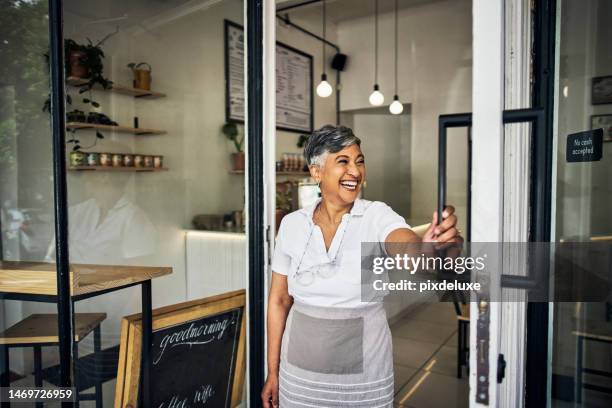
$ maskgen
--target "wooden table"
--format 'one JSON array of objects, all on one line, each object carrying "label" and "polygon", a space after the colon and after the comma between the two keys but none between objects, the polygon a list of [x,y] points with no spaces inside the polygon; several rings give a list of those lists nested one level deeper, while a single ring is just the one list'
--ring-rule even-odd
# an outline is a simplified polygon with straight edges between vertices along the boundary
[{"label": "wooden table", "polygon": [[[149,379],[152,332],[152,318],[151,279],[171,274],[172,267],[164,267],[76,264],[70,264],[70,292],[74,310],[74,302],[136,285],[141,285],[142,293],[142,367],[141,386],[143,401],[142,406],[146,406],[149,394]],[[0,299],[6,299],[55,303],[58,299],[56,266],[52,263],[32,262],[18,262],[0,261]],[[8,359],[5,358],[8,348],[3,346],[4,350],[0,355],[2,362],[2,380],[0,386],[8,386]],[[72,361],[75,368],[77,363]]]}]

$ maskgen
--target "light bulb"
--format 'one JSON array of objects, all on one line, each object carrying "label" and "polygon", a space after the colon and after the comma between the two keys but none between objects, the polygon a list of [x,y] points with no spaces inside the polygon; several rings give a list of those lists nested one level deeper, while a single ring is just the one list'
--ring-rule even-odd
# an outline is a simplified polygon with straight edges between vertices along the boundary
[{"label": "light bulb", "polygon": [[322,74],[321,78],[321,82],[319,84],[316,89],[317,95],[324,98],[328,97],[332,94],[333,90],[332,86],[327,82],[326,78],[327,80],[326,74]]},{"label": "light bulb", "polygon": [[393,102],[390,104],[389,109],[390,113],[396,115],[401,114],[403,111],[403,106],[399,99],[397,95],[395,95],[394,98]]},{"label": "light bulb", "polygon": [[369,97],[369,101],[371,105],[375,106],[379,106],[383,104],[384,102],[384,95],[379,91],[379,87],[377,83],[374,86],[374,90]]}]

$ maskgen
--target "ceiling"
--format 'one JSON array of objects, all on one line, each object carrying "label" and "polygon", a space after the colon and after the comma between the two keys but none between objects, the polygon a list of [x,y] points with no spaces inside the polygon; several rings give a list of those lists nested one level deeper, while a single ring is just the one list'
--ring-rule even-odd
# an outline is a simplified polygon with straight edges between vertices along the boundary
[{"label": "ceiling", "polygon": [[[330,21],[337,22],[370,16],[374,14],[375,6],[375,0],[327,0],[326,8],[327,16]],[[286,11],[291,16],[295,16],[310,17],[321,14],[322,2],[319,1]],[[444,0],[398,0],[398,8],[403,9]],[[277,9],[280,10],[285,7],[288,7],[308,2],[310,0],[276,0]],[[394,0],[379,0],[379,13],[393,12],[394,8]],[[281,11],[281,14],[286,13]]]},{"label": "ceiling", "polygon": [[[90,24],[95,24],[125,27],[141,24],[147,20],[158,16],[171,14],[184,15],[192,12],[228,2],[235,3],[238,8],[244,0],[103,0],[64,0],[64,10],[71,15],[79,17]],[[326,0],[327,15],[330,22],[336,22],[374,15],[375,0]],[[286,11],[291,16],[310,18],[320,18],[322,5],[321,0]],[[400,9],[415,7],[420,5],[445,0],[398,0],[398,5]],[[306,3],[310,0],[276,0],[277,8],[281,8]],[[383,13],[392,12],[394,7],[394,0],[379,0],[379,11]]]}]

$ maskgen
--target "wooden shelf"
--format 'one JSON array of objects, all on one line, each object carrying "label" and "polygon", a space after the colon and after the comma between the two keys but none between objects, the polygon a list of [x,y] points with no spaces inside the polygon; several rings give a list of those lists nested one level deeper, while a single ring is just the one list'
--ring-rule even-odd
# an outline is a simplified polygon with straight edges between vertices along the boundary
[{"label": "wooden shelf", "polygon": [[108,131],[120,133],[130,133],[136,135],[160,135],[168,133],[162,130],[143,128],[137,128],[122,126],[105,125],[99,124],[79,122],[68,122],[65,127],[69,130],[75,130],[94,129],[104,131]]},{"label": "wooden shelf", "polygon": [[[93,293],[145,281],[172,273],[172,267],[158,267],[99,265],[84,264],[70,264],[70,290],[71,296],[75,296]],[[18,262],[0,261],[0,292],[36,295],[57,295],[57,272],[55,263],[29,262]]]},{"label": "wooden shelf", "polygon": [[68,167],[68,171],[100,171],[137,172],[153,172],[168,171],[168,168],[135,167],[124,167],[102,166],[72,166]]},{"label": "wooden shelf", "polygon": [[[113,83],[112,88],[108,89],[101,88],[99,85],[95,86],[94,89],[99,90],[103,90],[113,92],[120,94],[132,96],[136,98],[156,99],[157,98],[165,97],[166,95],[162,93],[130,87]],[[89,80],[85,79],[76,77],[69,77],[65,80],[67,84],[75,87],[79,87],[87,84]]]},{"label": "wooden shelf", "polygon": [[[278,176],[291,176],[306,177],[310,177],[310,172],[296,171],[277,171],[276,174]],[[241,170],[230,170],[229,173],[232,174],[244,174],[245,172]]]}]

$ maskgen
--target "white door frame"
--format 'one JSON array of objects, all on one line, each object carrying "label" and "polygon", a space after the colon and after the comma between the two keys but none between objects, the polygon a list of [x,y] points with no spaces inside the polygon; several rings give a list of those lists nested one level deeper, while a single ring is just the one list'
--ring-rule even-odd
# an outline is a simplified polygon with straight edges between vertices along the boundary
[{"label": "white door frame", "polygon": [[[473,0],[473,87],[472,146],[473,150],[472,169],[472,199],[471,220],[472,242],[503,242],[503,134],[502,113],[504,109],[504,68],[505,64],[504,51],[504,0]],[[472,301],[471,306],[472,325],[470,323],[470,407],[497,406],[497,357],[499,353],[499,336],[493,335],[499,332],[501,309],[499,303],[491,302],[481,305]],[[490,336],[477,336],[479,306],[486,306],[482,309],[488,315]],[[477,371],[477,358],[483,347],[488,351],[488,373]],[[500,276],[491,276],[490,288],[499,287]],[[488,403],[476,402],[486,399]]]},{"label": "white door frame", "polygon": [[[529,231],[530,192],[525,181],[530,178],[530,151],[529,124],[520,124],[503,127],[503,110],[529,108],[531,103],[531,55],[532,51],[531,14],[532,1],[526,0],[474,0],[473,5],[473,159],[472,164],[472,242],[528,242]],[[472,320],[470,336],[470,406],[524,407],[525,365],[526,293],[519,289],[505,289],[503,293],[500,286],[502,267],[491,278],[491,298],[499,301],[488,304],[488,334],[477,334],[479,304],[471,303]],[[483,391],[478,386],[482,379],[476,363],[480,349],[475,345],[483,343],[488,347],[488,405],[477,395]],[[524,261],[514,253],[503,254],[503,270],[510,274],[525,274]],[[497,384],[497,359],[500,354],[504,355],[507,366],[503,384]]]}]

